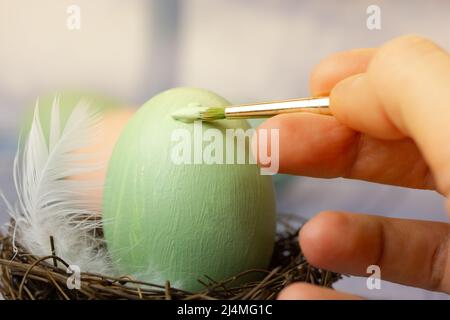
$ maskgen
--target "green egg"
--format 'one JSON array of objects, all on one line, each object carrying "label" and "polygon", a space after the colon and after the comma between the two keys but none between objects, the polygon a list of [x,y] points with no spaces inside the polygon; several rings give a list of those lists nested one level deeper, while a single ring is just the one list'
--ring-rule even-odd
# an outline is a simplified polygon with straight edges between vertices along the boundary
[{"label": "green egg", "polygon": [[[225,99],[209,91],[191,88],[176,88],[159,94],[143,105],[126,126],[116,145],[109,163],[105,187],[103,218],[105,238],[110,255],[119,273],[132,275],[141,280],[162,284],[167,280],[173,285],[186,290],[197,291],[204,287],[197,281],[206,275],[215,280],[220,281],[246,270],[257,268],[267,268],[272,254],[275,234],[276,220],[275,198],[271,176],[261,175],[256,164],[227,164],[217,163],[209,164],[205,155],[200,163],[195,163],[195,123],[185,123],[172,119],[171,114],[179,109],[194,105],[206,107],[229,105]],[[194,140],[190,146],[192,153],[192,163],[177,163],[174,159],[174,149],[179,142],[174,140],[174,132],[190,133]],[[202,134],[213,128],[225,140],[226,129],[250,129],[245,120],[221,120],[201,123]],[[235,155],[243,145],[236,143],[233,150]],[[209,141],[202,141],[201,149],[206,150]]]}]

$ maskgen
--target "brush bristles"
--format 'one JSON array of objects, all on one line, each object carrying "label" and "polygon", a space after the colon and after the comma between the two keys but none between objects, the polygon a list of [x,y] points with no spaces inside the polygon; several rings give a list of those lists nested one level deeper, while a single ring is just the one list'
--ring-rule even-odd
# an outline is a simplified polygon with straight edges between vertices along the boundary
[{"label": "brush bristles", "polygon": [[202,120],[209,121],[224,119],[225,117],[225,108],[223,107],[211,107],[213,108],[209,108],[204,111],[200,112],[200,117]]}]

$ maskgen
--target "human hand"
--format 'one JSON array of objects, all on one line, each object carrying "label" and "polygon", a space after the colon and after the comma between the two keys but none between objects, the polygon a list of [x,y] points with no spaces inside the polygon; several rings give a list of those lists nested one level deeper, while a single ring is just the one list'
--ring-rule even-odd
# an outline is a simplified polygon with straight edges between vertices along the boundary
[{"label": "human hand", "polygon": [[[279,128],[279,171],[285,173],[326,178],[343,177],[414,188],[433,189],[450,199],[450,149],[447,145],[450,139],[450,55],[428,40],[415,36],[405,36],[391,41],[376,49],[360,49],[336,54],[322,61],[311,74],[312,95],[330,95],[332,117],[301,113],[280,115],[267,120],[260,128]],[[381,269],[382,279],[412,286],[450,293],[450,225],[445,223],[398,219],[332,211],[319,213],[302,228],[299,237],[303,252],[310,263],[318,267],[342,273],[365,276],[368,265],[378,265]],[[358,297],[324,288],[297,283],[280,292],[279,299],[353,299]]]}]

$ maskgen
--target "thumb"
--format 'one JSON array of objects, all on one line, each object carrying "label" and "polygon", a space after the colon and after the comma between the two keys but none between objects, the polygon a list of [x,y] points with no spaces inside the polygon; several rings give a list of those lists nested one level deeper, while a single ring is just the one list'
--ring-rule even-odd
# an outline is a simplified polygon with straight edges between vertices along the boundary
[{"label": "thumb", "polygon": [[439,190],[446,195],[450,195],[450,149],[446,146],[450,138],[450,55],[435,44],[423,38],[416,36],[406,36],[390,41],[378,49],[370,63],[366,72],[346,79],[338,83],[330,94],[332,112],[339,121],[358,131],[383,139],[400,139],[406,137],[412,138],[420,149],[434,176]]}]

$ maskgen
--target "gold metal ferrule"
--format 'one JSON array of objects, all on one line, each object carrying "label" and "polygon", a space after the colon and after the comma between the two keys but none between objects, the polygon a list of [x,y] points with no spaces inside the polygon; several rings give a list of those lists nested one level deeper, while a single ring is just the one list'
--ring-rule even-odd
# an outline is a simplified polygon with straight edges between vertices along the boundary
[{"label": "gold metal ferrule", "polygon": [[280,114],[299,112],[305,112],[326,115],[331,115],[329,107],[329,97],[311,97],[309,98],[295,99],[274,101],[230,106],[225,108],[225,118],[229,119],[256,118],[260,118],[269,117]]}]

